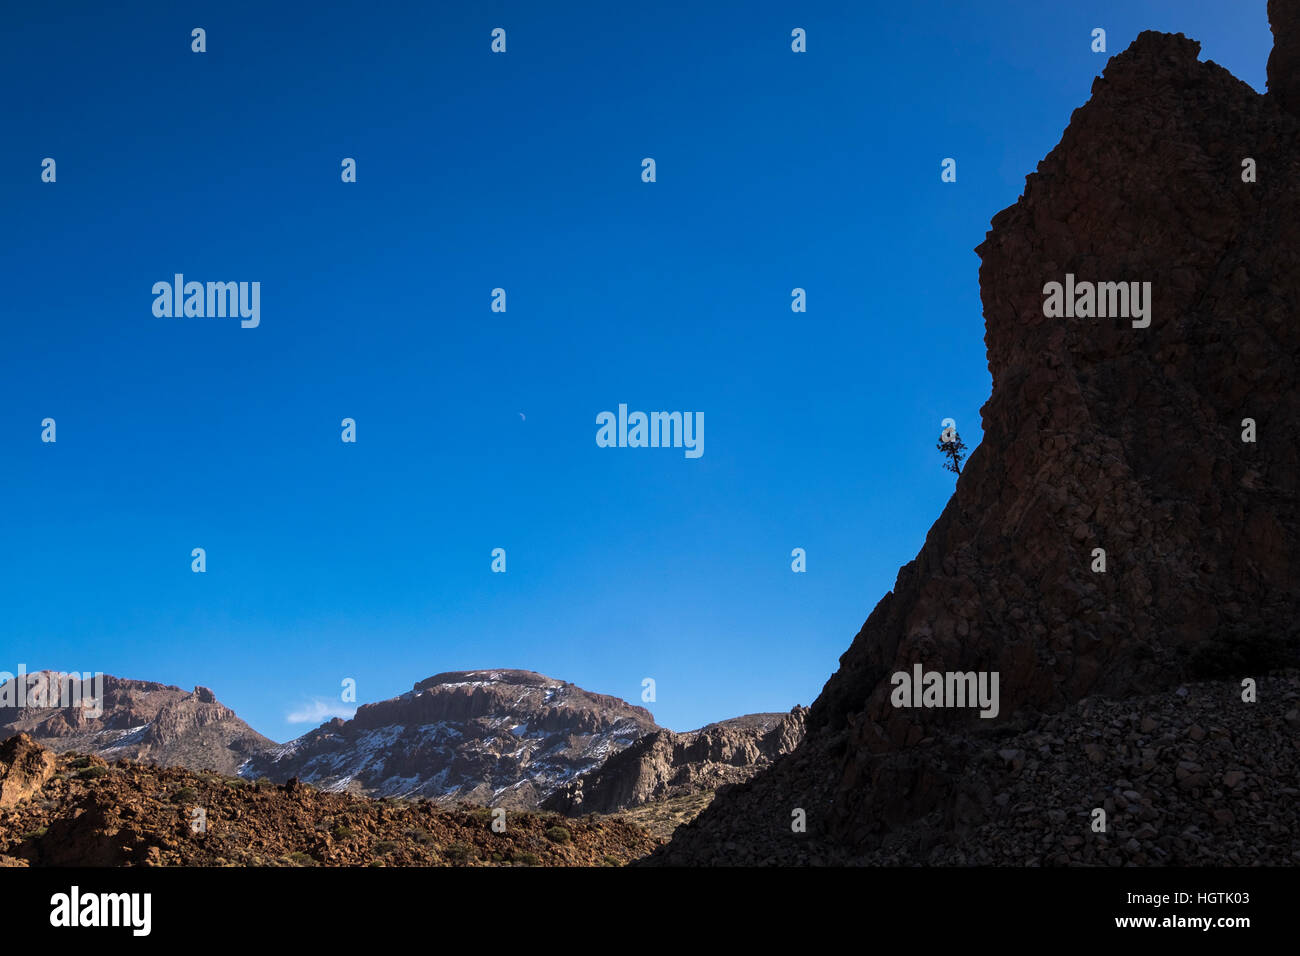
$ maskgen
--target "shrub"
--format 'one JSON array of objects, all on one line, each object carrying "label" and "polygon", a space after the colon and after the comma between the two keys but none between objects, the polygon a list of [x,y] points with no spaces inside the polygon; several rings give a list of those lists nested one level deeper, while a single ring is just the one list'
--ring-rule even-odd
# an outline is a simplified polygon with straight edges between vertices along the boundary
[{"label": "shrub", "polygon": [[432,835],[424,828],[416,827],[404,831],[404,835],[416,843],[422,845],[426,846],[430,845],[433,841]]},{"label": "shrub", "polygon": [[376,842],[373,848],[373,852],[380,855],[387,855],[397,850],[399,845],[396,842],[388,840]]},{"label": "shrub", "polygon": [[606,854],[603,858],[603,865],[605,866],[620,867],[624,865],[622,861],[612,855]]},{"label": "shrub", "polygon": [[546,830],[546,837],[557,844],[566,844],[570,843],[572,838],[570,833],[566,828],[559,826],[552,826]]},{"label": "shrub", "polygon": [[515,865],[530,866],[535,866],[540,865],[541,861],[539,856],[535,853],[529,852],[519,852],[514,855],[512,861]]},{"label": "shrub", "polygon": [[446,848],[443,853],[447,860],[454,864],[463,864],[469,861],[473,853],[472,848],[462,843],[454,843]]},{"label": "shrub", "polygon": [[109,773],[109,768],[102,766],[89,766],[77,773],[78,779],[89,780],[97,779]]},{"label": "shrub", "polygon": [[304,851],[296,851],[286,855],[283,859],[294,865],[301,866],[315,866],[316,860]]},{"label": "shrub", "polygon": [[331,832],[334,838],[340,840],[344,840],[351,839],[354,835],[354,831],[345,824],[341,823],[334,826]]},{"label": "shrub", "polygon": [[195,789],[190,787],[186,787],[179,790],[172,795],[171,801],[175,803],[188,803],[196,800],[198,795]]}]

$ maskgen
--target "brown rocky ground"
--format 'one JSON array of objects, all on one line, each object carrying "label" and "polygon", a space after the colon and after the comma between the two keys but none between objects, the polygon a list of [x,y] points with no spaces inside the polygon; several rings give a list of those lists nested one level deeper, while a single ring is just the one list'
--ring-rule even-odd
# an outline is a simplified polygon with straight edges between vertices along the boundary
[{"label": "brown rocky ground", "polygon": [[[507,813],[505,833],[493,833],[491,811],[481,807],[440,808],[424,801],[375,800],[343,793],[324,793],[295,781],[279,786],[212,773],[118,761],[111,765],[96,755],[54,754],[21,736],[0,747],[0,776],[18,766],[15,782],[25,794],[15,806],[0,809],[0,865],[169,866],[365,866],[506,865],[577,866],[622,865],[649,852],[661,841],[631,821],[590,817],[573,819],[537,812]],[[205,809],[207,833],[192,833],[193,808]],[[39,771],[53,757],[52,775],[34,787],[32,767]]]}]

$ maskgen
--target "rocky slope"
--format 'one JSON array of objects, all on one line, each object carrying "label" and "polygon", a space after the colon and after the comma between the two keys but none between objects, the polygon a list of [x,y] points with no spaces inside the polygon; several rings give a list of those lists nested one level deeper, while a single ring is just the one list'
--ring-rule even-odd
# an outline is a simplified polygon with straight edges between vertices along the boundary
[{"label": "rocky slope", "polygon": [[[240,720],[233,710],[221,704],[209,689],[197,686],[191,693],[174,686],[103,675],[101,688],[92,680],[79,681],[73,689],[53,671],[24,674],[0,687],[0,738],[26,732],[39,743],[55,751],[75,750],[100,755],[107,759],[128,759],[231,773],[250,756],[275,744]],[[27,685],[20,696],[17,685],[20,679]]]},{"label": "rocky slope", "polygon": [[0,794],[25,792],[12,806],[0,799],[0,866],[241,866],[620,865],[649,851],[659,842],[640,827],[620,820],[569,820],[551,814],[506,812],[504,831],[493,830],[491,810],[466,806],[445,810],[426,802],[375,800],[339,793],[321,793],[294,780],[283,786],[253,784],[240,778],[118,761],[110,765],[94,755],[54,754],[22,735],[0,744]]},{"label": "rocky slope", "polygon": [[328,790],[341,790],[373,796],[426,797],[448,805],[462,800],[497,807],[534,807],[560,786],[600,765],[605,759],[658,728],[646,709],[525,670],[485,670],[442,673],[416,684],[412,691],[392,699],[362,706],[351,720],[335,719],[288,744],[250,759],[239,771],[246,778],[267,777],[278,783],[295,777]]},{"label": "rocky slope", "polygon": [[[1300,5],[1275,3],[1268,95],[1260,95],[1213,63],[1198,61],[1199,44],[1180,35],[1145,32],[1111,62],[1015,205],[998,214],[978,251],[992,394],[982,411],[984,435],[921,551],[873,611],[810,711],[806,742],[754,780],[725,792],[656,859],[668,863],[870,859],[924,817],[950,821],[896,858],[954,860],[943,847],[1000,813],[992,768],[971,760],[1000,729],[1022,734],[1040,714],[1063,712],[1085,697],[1138,698],[1150,709],[1186,680],[1219,678],[1212,709],[1198,719],[1221,727],[1239,722],[1238,746],[1252,748],[1261,792],[1293,755],[1285,739],[1253,738],[1238,682],[1295,663],[1300,642],[1300,549],[1297,502],[1300,331],[1300,127],[1294,90],[1300,70]],[[895,708],[891,676],[921,663],[926,670],[999,673],[1000,715],[989,721],[968,708]],[[1068,275],[1083,281],[1152,282],[1151,325],[1137,329],[1129,318],[1045,317],[1045,285]],[[1042,811],[1074,814],[1094,788],[1062,759]],[[1113,781],[1132,776],[1123,748],[1101,736],[1095,770]],[[1150,860],[1161,835],[1131,835]],[[795,809],[807,813],[807,834],[791,834]],[[1255,422],[1256,442],[1243,442],[1243,419]],[[1256,182],[1243,181],[1245,159],[1254,160]],[[1097,547],[1105,550],[1106,569],[1094,571]],[[1065,724],[1051,736],[1074,741]]]},{"label": "rocky slope", "polygon": [[571,815],[590,813],[608,814],[653,802],[713,791],[722,786],[747,780],[777,757],[792,750],[803,737],[806,708],[796,707],[790,714],[754,714],[715,723],[695,731],[680,733],[662,729],[648,734],[629,747],[609,757],[601,766],[556,791],[542,803],[543,808]]},{"label": "rocky slope", "polygon": [[[960,768],[967,781],[947,806],[896,829],[882,846],[856,861],[873,865],[1065,865],[1300,866],[1300,734],[1300,676],[1293,674],[1259,680],[1259,703],[1242,706],[1234,688],[1221,682],[1188,684],[1167,693],[1127,699],[1085,698],[1059,714],[1038,715],[1009,736],[950,740],[932,750],[935,759]],[[1093,831],[1093,815],[1098,808],[1106,813],[1106,831]]]}]

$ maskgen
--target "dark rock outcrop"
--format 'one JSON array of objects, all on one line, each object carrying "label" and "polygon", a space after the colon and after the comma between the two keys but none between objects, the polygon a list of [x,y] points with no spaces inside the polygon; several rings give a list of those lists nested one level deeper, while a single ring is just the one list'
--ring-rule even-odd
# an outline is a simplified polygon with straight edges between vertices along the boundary
[{"label": "dark rock outcrop", "polygon": [[[726,792],[658,857],[666,862],[777,862],[863,858],[907,822],[938,814],[950,836],[996,813],[993,788],[973,775],[972,753],[1092,694],[1122,699],[1168,691],[1188,680],[1221,678],[1224,707],[1239,706],[1235,682],[1295,663],[1300,642],[1300,542],[1297,507],[1300,328],[1300,122],[1291,112],[1295,32],[1274,20],[1280,44],[1270,61],[1270,95],[1260,95],[1215,64],[1198,60],[1199,44],[1180,35],[1145,32],[1111,62],[1015,205],[998,214],[978,251],[992,394],[982,411],[984,434],[921,551],[873,611],[810,711],[806,742],[748,784]],[[990,721],[965,708],[910,709],[893,707],[891,675],[920,665],[941,672],[998,672],[1000,716]],[[1151,282],[1150,326],[1138,329],[1129,318],[1051,318],[1044,316],[1045,285],[1070,273],[1081,281]],[[795,807],[808,813],[808,833],[792,837],[790,820]],[[1242,441],[1246,418],[1253,420],[1256,442]],[[1105,549],[1106,570],[1094,571],[1097,548]]]},{"label": "dark rock outcrop", "polygon": [[662,729],[648,734],[629,747],[609,757],[603,765],[556,791],[542,803],[542,808],[568,814],[611,813],[658,800],[665,800],[746,781],[776,758],[792,750],[803,737],[806,708],[797,707],[788,714],[758,714],[725,720],[685,734]]},{"label": "dark rock outcrop", "polygon": [[1269,94],[1276,98],[1283,109],[1300,117],[1300,5],[1293,0],[1269,0],[1267,9],[1274,40],[1274,45],[1267,62],[1267,78]]}]

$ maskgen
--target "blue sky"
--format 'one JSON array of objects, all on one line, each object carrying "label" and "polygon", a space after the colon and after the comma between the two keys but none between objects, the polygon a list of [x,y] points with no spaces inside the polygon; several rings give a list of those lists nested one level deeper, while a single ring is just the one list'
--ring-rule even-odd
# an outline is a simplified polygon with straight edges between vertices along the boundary
[{"label": "blue sky", "polygon": [[[1270,39],[1263,2],[925,3],[336,3],[321,5],[224,2],[18,5],[6,12],[0,50],[6,310],[0,329],[0,670],[56,668],[208,687],[262,733],[283,741],[315,726],[287,719],[355,678],[361,702],[391,697],[439,670],[520,666],[639,703],[643,677],[656,679],[655,718],[673,730],[813,701],[864,619],[918,549],[954,486],[933,445],[948,415],[973,448],[989,388],[974,246],[1059,136],[1107,59],[1148,27],[1191,35],[1211,58],[1262,92]],[[153,316],[151,286],[180,272],[195,281],[260,281],[262,322]],[[618,407],[703,412],[706,450],[597,448],[595,416]],[[1107,29],[1108,55],[1090,52],[1090,31]],[[957,183],[940,183],[942,158],[957,158]],[[792,28],[807,30],[808,53],[790,52]],[[507,53],[490,53],[492,28],[507,30]],[[357,159],[357,183],[340,182],[342,158]],[[191,28],[207,30],[207,53],[191,53]],[[207,549],[207,573],[191,572],[192,548]],[[807,549],[807,573],[791,572],[792,548]],[[357,443],[340,441],[342,418],[357,420]],[[793,288],[807,289],[807,313],[790,311]],[[41,183],[42,158],[57,160],[57,182]],[[44,417],[57,420],[57,443],[40,442]],[[495,547],[507,549],[507,573],[490,572]],[[657,182],[641,182],[642,158],[657,160]],[[489,310],[494,287],[507,290],[507,312]]]}]

